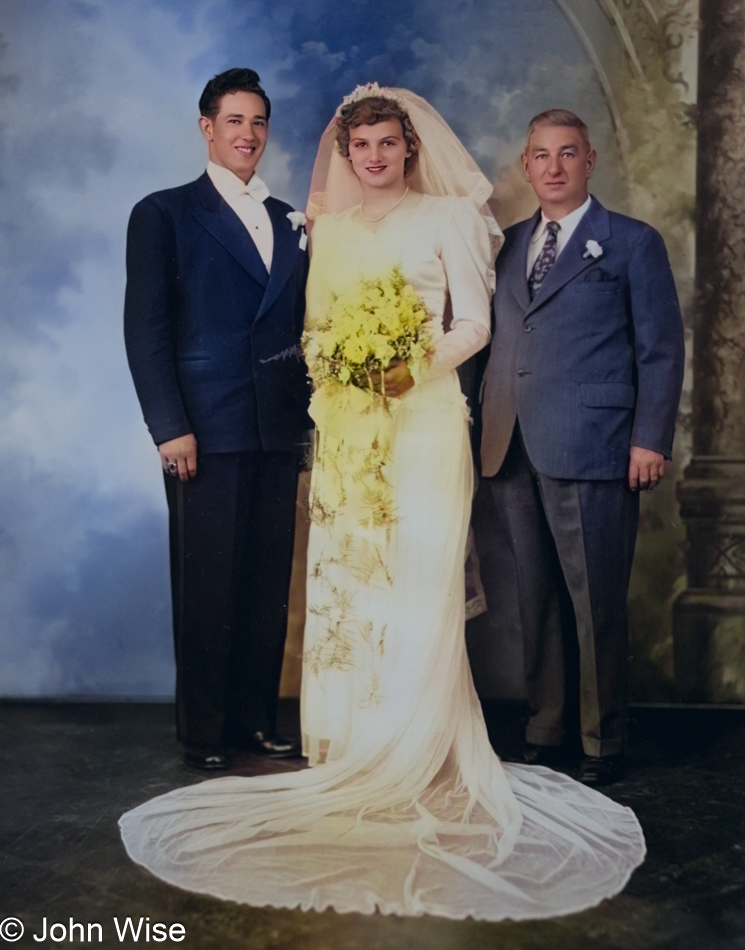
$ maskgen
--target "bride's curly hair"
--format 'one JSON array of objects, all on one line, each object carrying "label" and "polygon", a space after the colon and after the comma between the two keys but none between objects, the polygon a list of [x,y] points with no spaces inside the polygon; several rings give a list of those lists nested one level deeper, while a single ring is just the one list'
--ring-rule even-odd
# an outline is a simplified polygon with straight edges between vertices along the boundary
[{"label": "bride's curly hair", "polygon": [[421,142],[405,109],[396,99],[380,96],[369,96],[340,107],[336,122],[336,142],[342,157],[349,158],[349,149],[352,130],[361,125],[373,125],[391,119],[398,119],[402,126],[404,139],[410,156],[405,159],[404,170],[405,176],[409,176],[415,169],[418,161],[418,154]]}]

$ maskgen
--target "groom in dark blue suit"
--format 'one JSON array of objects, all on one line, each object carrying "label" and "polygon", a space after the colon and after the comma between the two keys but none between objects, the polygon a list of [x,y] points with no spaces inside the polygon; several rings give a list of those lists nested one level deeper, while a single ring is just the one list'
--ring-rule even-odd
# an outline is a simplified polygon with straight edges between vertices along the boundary
[{"label": "groom in dark blue suit", "polygon": [[297,743],[275,735],[276,707],[285,636],[294,533],[297,478],[307,430],[308,378],[299,347],[304,315],[304,289],[308,265],[305,233],[290,206],[272,197],[255,171],[267,143],[270,103],[253,69],[232,69],[211,79],[200,98],[200,126],[210,154],[207,172],[190,184],[149,195],[134,207],[128,231],[125,333],[128,359],[140,403],[164,470],[169,511],[172,594],[177,677],[177,727],[187,763],[203,770],[229,767],[229,751],[236,747],[275,757],[297,754]]},{"label": "groom in dark blue suit", "polygon": [[626,734],[628,643],[626,601],[637,530],[639,491],[656,487],[670,458],[683,373],[683,328],[676,292],[664,244],[658,233],[643,222],[610,212],[587,193],[595,157],[584,122],[568,111],[551,110],[532,119],[522,160],[525,174],[541,204],[537,215],[507,230],[497,265],[494,332],[484,382],[482,406],[481,489],[490,502],[515,555],[529,713],[524,760],[531,764],[554,764],[562,759],[568,678],[567,655],[578,651],[580,728],[583,753],[579,779],[590,785],[609,784],[622,776]]}]

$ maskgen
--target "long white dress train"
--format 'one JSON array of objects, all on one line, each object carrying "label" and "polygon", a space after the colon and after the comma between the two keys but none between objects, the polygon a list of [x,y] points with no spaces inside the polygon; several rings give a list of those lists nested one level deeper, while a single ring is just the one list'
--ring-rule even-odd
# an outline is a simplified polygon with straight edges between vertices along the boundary
[{"label": "long white dress train", "polygon": [[[302,705],[303,742],[313,769],[257,778],[227,777],[172,791],[125,814],[119,822],[127,851],[134,860],[178,887],[251,904],[336,910],[499,920],[549,917],[583,910],[620,891],[645,854],[643,834],[632,811],[558,773],[542,768],[501,764],[491,749],[469,669],[464,640],[464,555],[472,489],[467,411],[455,372],[449,367],[443,321],[449,299],[454,319],[487,324],[490,268],[488,240],[478,213],[469,200],[411,195],[376,227],[366,226],[355,209],[318,220],[308,299],[310,321],[324,315],[332,296],[398,265],[433,313],[437,354],[432,369],[399,401],[390,424],[391,445],[383,472],[393,500],[392,516],[383,528],[360,518],[365,486],[341,464],[359,450],[361,421],[340,403],[319,436],[322,441],[314,472]],[[337,494],[334,506],[323,494],[331,484]]]}]

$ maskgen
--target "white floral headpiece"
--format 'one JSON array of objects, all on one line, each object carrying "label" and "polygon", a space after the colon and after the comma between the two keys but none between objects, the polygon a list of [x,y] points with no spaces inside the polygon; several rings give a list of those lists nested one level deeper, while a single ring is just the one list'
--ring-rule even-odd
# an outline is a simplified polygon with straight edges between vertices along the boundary
[{"label": "white floral headpiece", "polygon": [[343,98],[342,102],[336,111],[336,116],[339,117],[343,107],[369,97],[380,97],[392,100],[403,106],[403,103],[399,97],[395,95],[388,89],[384,87],[380,87],[378,83],[374,82],[363,85],[359,85],[348,95]]}]

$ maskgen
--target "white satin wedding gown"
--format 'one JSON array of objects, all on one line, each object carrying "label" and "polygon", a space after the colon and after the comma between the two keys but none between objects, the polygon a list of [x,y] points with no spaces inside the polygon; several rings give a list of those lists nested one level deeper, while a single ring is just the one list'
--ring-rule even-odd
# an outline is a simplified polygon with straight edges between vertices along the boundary
[{"label": "white satin wedding gown", "polygon": [[[323,316],[331,299],[366,278],[380,277],[398,263],[435,318],[436,359],[394,410],[385,475],[393,503],[392,516],[381,528],[360,525],[365,491],[336,464],[365,443],[365,420],[338,406],[327,417],[314,473],[302,703],[303,743],[313,769],[255,778],[226,777],[179,789],[145,803],[122,817],[120,826],[128,854],[159,877],[182,888],[256,905],[485,919],[538,918],[577,912],[619,892],[646,852],[640,827],[632,811],[556,772],[539,767],[503,766],[492,750],[472,682],[464,642],[464,555],[473,483],[466,406],[453,367],[487,338],[491,271],[489,244],[481,217],[468,199],[436,198],[410,193],[400,206],[375,225],[365,224],[357,209],[318,219],[307,302],[310,322]],[[453,331],[443,334],[447,299],[452,303]],[[330,484],[337,493],[335,506],[322,496]]]}]

